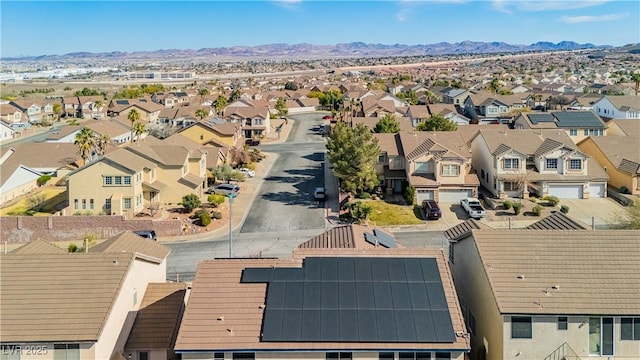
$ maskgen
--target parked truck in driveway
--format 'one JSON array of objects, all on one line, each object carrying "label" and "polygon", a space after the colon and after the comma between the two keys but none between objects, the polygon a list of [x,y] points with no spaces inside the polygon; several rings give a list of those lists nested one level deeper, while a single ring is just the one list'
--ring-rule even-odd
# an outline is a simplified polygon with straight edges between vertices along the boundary
[{"label": "parked truck in driveway", "polygon": [[462,207],[471,218],[478,219],[485,217],[485,210],[482,206],[478,199],[474,198],[465,198],[460,201],[460,204]]}]

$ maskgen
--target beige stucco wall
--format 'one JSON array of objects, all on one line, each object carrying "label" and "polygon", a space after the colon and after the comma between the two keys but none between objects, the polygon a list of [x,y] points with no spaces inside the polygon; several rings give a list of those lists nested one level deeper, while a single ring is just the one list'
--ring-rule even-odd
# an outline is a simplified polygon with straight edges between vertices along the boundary
[{"label": "beige stucco wall", "polygon": [[454,244],[454,262],[451,266],[454,281],[461,303],[473,314],[476,323],[475,330],[475,335],[471,337],[472,341],[472,359],[477,359],[478,350],[484,345],[487,352],[487,359],[502,359],[503,337],[502,332],[503,320],[496,303],[483,266],[479,257],[475,243],[470,237]]},{"label": "beige stucco wall", "polygon": [[[481,184],[495,195],[499,195],[497,191],[493,186],[493,178],[496,174],[496,170],[494,164],[494,159],[490,152],[486,143],[482,136],[477,136],[473,141],[471,145],[472,159],[472,164],[477,174]],[[481,177],[482,172],[481,170],[488,174],[488,181]]]},{"label": "beige stucco wall", "polygon": [[113,352],[124,353],[124,346],[134,321],[136,313],[144,296],[148,283],[153,282],[164,282],[166,278],[166,263],[158,264],[136,259],[130,267],[113,304],[111,310],[97,342],[95,346],[95,359],[110,359]]},{"label": "beige stucco wall", "polygon": [[[254,354],[256,360],[283,360],[308,359],[323,360],[326,358],[324,352],[258,352]],[[352,352],[352,359],[357,360],[379,360],[378,352],[372,352]],[[200,360],[205,359],[209,360],[213,358],[213,353],[201,353],[197,354],[191,353],[186,353],[181,355],[183,360]],[[459,352],[451,353],[451,360],[464,360],[464,353]],[[225,353],[225,360],[232,360],[232,353]],[[431,352],[432,359],[435,359],[435,352]],[[396,353],[395,358],[398,359],[398,354]]]},{"label": "beige stucco wall", "polygon": [[[0,205],[6,202],[28,193],[33,190],[37,188],[36,180],[34,180],[12,189],[7,189],[8,191],[4,190],[0,192]],[[37,175],[35,178],[37,179]]]},{"label": "beige stucco wall", "polygon": [[[135,198],[138,194],[142,194],[142,182],[138,182],[135,174],[129,170],[116,166],[110,164],[105,161],[100,161],[89,166],[69,176],[67,184],[67,193],[69,204],[68,216],[78,211],[84,213],[91,212],[95,215],[102,213],[108,214],[105,208],[105,202],[108,197],[112,199],[111,214],[122,215],[119,211],[125,211],[122,203],[122,209],[116,202],[120,199],[128,197],[132,198],[132,210],[136,211],[141,211],[144,205],[144,200],[141,206],[136,206]],[[116,176],[131,176],[131,185],[113,186],[104,186],[103,181],[103,175]],[[94,199],[94,210],[89,209],[89,199]],[[82,199],[87,199],[87,209],[82,209]],[[79,204],[78,209],[74,209],[74,199],[78,199]],[[112,197],[115,193],[119,196]]]},{"label": "beige stucco wall", "polygon": [[638,187],[638,177],[633,177],[629,174],[618,171],[613,163],[612,164],[591,139],[587,139],[578,145],[581,151],[593,157],[593,159],[605,169],[610,178],[609,180],[609,184],[617,188],[623,186],[627,187],[632,194],[640,194],[640,190]]},{"label": "beige stucco wall", "polygon": [[202,144],[212,140],[223,143],[229,146],[235,146],[235,140],[234,136],[225,136],[217,133],[210,129],[205,128],[204,126],[196,125],[197,126],[192,126],[181,131],[180,134],[186,137],[195,142]]},{"label": "beige stucco wall", "polygon": [[[160,168],[156,170],[157,180],[167,185],[161,192],[161,202],[166,203],[177,203],[182,201],[182,197],[189,194],[194,193],[200,197],[203,197],[203,189],[201,183],[198,188],[194,189],[178,181],[179,179],[183,177],[183,168],[181,165],[180,167]],[[186,158],[183,166],[187,165],[187,169],[189,168]]]},{"label": "beige stucco wall", "polygon": [[[597,356],[589,355],[589,316],[568,316],[568,330],[557,330],[557,316],[532,316],[532,339],[511,339],[511,329],[510,316],[505,316],[505,321],[503,325],[504,341],[504,359],[514,359],[519,357],[526,359],[543,359],[566,342],[578,356],[584,359],[610,359],[610,356]],[[640,359],[640,341],[620,341],[620,317],[614,317],[614,357],[624,359]]]}]

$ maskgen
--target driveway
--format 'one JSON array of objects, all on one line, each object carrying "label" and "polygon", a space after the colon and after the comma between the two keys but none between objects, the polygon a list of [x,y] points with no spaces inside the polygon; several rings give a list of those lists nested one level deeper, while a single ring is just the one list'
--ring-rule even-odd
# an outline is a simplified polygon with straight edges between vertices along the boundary
[{"label": "driveway", "polygon": [[569,209],[568,215],[577,220],[581,221],[589,226],[593,225],[597,228],[607,228],[616,223],[615,222],[616,216],[624,214],[625,208],[614,200],[610,198],[593,198],[589,199],[560,199],[560,205],[567,205]]}]

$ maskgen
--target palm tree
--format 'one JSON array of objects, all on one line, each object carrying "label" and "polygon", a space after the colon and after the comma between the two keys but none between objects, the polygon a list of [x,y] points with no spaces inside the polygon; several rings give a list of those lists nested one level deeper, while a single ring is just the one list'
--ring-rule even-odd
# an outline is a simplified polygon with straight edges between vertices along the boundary
[{"label": "palm tree", "polygon": [[101,109],[103,104],[102,101],[98,100],[94,102],[94,110],[98,112],[99,115],[101,113]]},{"label": "palm tree", "polygon": [[74,141],[74,145],[78,146],[79,153],[82,159],[84,164],[86,164],[88,158],[90,157],[95,145],[95,134],[90,128],[84,127],[75,135]]},{"label": "palm tree", "polygon": [[219,117],[227,104],[227,100],[223,95],[219,95],[216,100],[215,105],[216,113]]},{"label": "palm tree", "polygon": [[634,88],[636,97],[638,95],[640,88],[640,72],[636,71],[631,74],[631,78],[634,82],[635,84]]},{"label": "palm tree", "polygon": [[95,138],[95,153],[101,156],[105,154],[107,148],[111,143],[111,139],[108,134],[100,134],[99,136]]},{"label": "palm tree", "polygon": [[137,123],[136,121],[132,127],[133,134],[135,135],[136,139],[139,139],[140,135],[146,132],[146,128],[144,124],[138,121]]},{"label": "palm tree", "polygon": [[209,111],[208,111],[205,109],[202,108],[195,111],[195,116],[200,118],[201,120],[208,116],[209,116]]},{"label": "palm tree", "polygon": [[204,97],[208,95],[209,95],[209,90],[205,88],[203,88],[199,90],[198,93],[201,97],[201,105],[204,101]]},{"label": "palm tree", "polygon": [[128,114],[127,118],[131,121],[131,135],[130,142],[133,142],[134,134],[134,124],[137,123],[140,118],[140,114],[136,109],[132,109]]}]

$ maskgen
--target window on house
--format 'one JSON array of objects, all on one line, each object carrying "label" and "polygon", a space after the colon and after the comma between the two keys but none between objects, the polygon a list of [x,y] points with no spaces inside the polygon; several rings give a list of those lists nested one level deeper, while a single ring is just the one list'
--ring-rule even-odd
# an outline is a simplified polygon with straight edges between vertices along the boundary
[{"label": "window on house", "polygon": [[255,358],[255,354],[253,353],[233,353],[232,357],[233,359],[234,360],[241,360],[245,359],[254,360]]},{"label": "window on house", "polygon": [[115,175],[114,180],[115,185],[122,185],[122,177],[120,176],[116,176]]},{"label": "window on house", "polygon": [[415,172],[418,173],[426,173],[430,172],[429,162],[416,162],[415,167]]},{"label": "window on house", "polygon": [[560,330],[567,330],[568,328],[568,318],[566,317],[558,317],[557,320],[557,329]]},{"label": "window on house", "polygon": [[350,352],[329,352],[331,353],[326,353],[326,359],[352,359],[352,353]]},{"label": "window on house", "polygon": [[105,199],[105,207],[106,209],[110,209],[111,207],[111,200],[112,199],[109,198]]},{"label": "window on house", "polygon": [[86,209],[86,205],[87,205],[86,199],[82,199],[82,209],[84,210]]},{"label": "window on house", "polygon": [[79,344],[54,344],[54,360],[80,360],[80,351]]},{"label": "window on house", "polygon": [[385,159],[384,155],[379,155],[378,158],[378,163],[384,163],[384,159]]},{"label": "window on house", "polygon": [[77,210],[78,208],[78,203],[79,205],[78,199],[74,199],[74,209]]},{"label": "window on house", "polygon": [[558,159],[546,159],[545,168],[548,169],[557,169],[558,167]]},{"label": "window on house", "polygon": [[622,317],[621,320],[621,340],[640,340],[640,317]]},{"label": "window on house", "polygon": [[569,135],[572,136],[577,136],[577,129],[570,129],[569,131]]},{"label": "window on house", "polygon": [[451,357],[450,353],[440,352],[439,352],[435,354],[435,360],[450,360],[451,358]]},{"label": "window on house", "polygon": [[503,185],[504,191],[518,191],[520,188],[519,184],[516,182],[504,182]]},{"label": "window on house", "polygon": [[580,159],[570,159],[570,164],[569,169],[572,170],[582,170],[582,160]]},{"label": "window on house", "polygon": [[583,136],[588,136],[589,134],[589,132],[586,128],[583,133],[585,135]]},{"label": "window on house", "polygon": [[90,199],[89,202],[89,207],[92,211],[94,208],[94,199]]},{"label": "window on house", "polygon": [[124,185],[131,185],[131,176],[124,176]]},{"label": "window on house", "polygon": [[511,316],[511,337],[514,339],[532,339],[532,321],[530,317]]},{"label": "window on house", "polygon": [[104,179],[104,185],[107,185],[108,186],[113,184],[113,177],[111,176],[105,176]]},{"label": "window on house", "polygon": [[431,353],[427,352],[400,352],[399,355],[399,359],[404,359],[423,360],[430,360],[431,358]]},{"label": "window on house", "polygon": [[133,199],[129,198],[125,198],[123,199],[124,201],[124,208],[127,209],[131,209],[132,205],[132,201],[131,200]]},{"label": "window on house", "polygon": [[442,175],[447,176],[458,176],[460,171],[459,168],[460,168],[459,165],[455,165],[451,164],[447,165],[446,164],[442,166]]},{"label": "window on house", "polygon": [[138,360],[149,360],[149,352],[143,351],[138,353]]},{"label": "window on house", "polygon": [[224,353],[220,352],[216,352],[215,354],[214,352],[214,360],[224,360]]},{"label": "window on house", "polygon": [[503,160],[504,165],[503,168],[506,169],[518,169],[519,167],[519,159],[510,159],[508,158]]},{"label": "window on house", "polygon": [[394,353],[392,352],[380,352],[378,357],[379,359],[380,360],[384,360],[389,359],[393,360],[394,358]]}]

